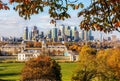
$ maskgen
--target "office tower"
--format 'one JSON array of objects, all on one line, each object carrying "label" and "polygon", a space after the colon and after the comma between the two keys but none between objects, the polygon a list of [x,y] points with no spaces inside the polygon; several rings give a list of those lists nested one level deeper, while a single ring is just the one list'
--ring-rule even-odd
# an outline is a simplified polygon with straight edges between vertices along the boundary
[{"label": "office tower", "polygon": [[32,39],[33,41],[38,40],[39,35],[39,31],[35,25],[32,30]]},{"label": "office tower", "polygon": [[58,31],[58,41],[61,42],[63,41],[62,33],[60,29]]},{"label": "office tower", "polygon": [[88,33],[88,40],[93,40],[92,31],[93,30],[89,30]]},{"label": "office tower", "polygon": [[62,33],[60,29],[58,31],[58,36],[62,36]]},{"label": "office tower", "polygon": [[75,31],[74,36],[74,41],[79,41],[79,33],[76,29]]},{"label": "office tower", "polygon": [[101,31],[100,33],[100,42],[104,41],[103,40],[103,37]]},{"label": "office tower", "polygon": [[84,40],[84,32],[85,34],[84,30],[82,30],[79,32],[79,36],[82,41]]},{"label": "office tower", "polygon": [[29,40],[32,40],[32,31],[30,31],[29,34]]},{"label": "office tower", "polygon": [[44,37],[44,33],[45,32],[41,31],[39,36],[42,40]]},{"label": "office tower", "polygon": [[68,27],[69,26],[65,26],[64,30],[64,34],[67,35]]},{"label": "office tower", "polygon": [[71,39],[74,40],[75,32],[77,29],[77,27],[73,26],[71,26],[71,36],[72,34]]},{"label": "office tower", "polygon": [[23,40],[28,40],[28,27],[25,27],[24,30]]},{"label": "office tower", "polygon": [[82,40],[82,31],[79,31],[79,39]]},{"label": "office tower", "polygon": [[88,31],[84,30],[84,41],[88,41],[89,40],[88,35]]},{"label": "office tower", "polygon": [[52,36],[52,31],[50,30],[48,30],[46,38],[47,41],[51,42]]},{"label": "office tower", "polygon": [[50,29],[47,34],[47,38],[51,39],[52,35],[52,31]]},{"label": "office tower", "polygon": [[71,28],[70,26],[65,26],[65,31],[66,41],[69,41],[67,40],[71,41],[72,37],[72,33]]},{"label": "office tower", "polygon": [[83,30],[84,32],[84,40],[87,41],[93,40],[94,38],[92,35],[92,30],[86,31],[87,30]]},{"label": "office tower", "polygon": [[65,26],[64,25],[60,25],[59,28],[61,31],[62,36],[65,35]]},{"label": "office tower", "polygon": [[53,42],[57,42],[58,31],[57,28],[53,28],[52,31],[52,38]]}]

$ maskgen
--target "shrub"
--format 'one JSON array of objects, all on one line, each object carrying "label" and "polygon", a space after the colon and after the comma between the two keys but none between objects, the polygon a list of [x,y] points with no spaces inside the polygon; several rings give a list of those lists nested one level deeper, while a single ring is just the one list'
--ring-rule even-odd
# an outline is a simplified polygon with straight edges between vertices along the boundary
[{"label": "shrub", "polygon": [[61,81],[61,71],[60,73],[61,68],[60,67],[56,61],[51,59],[49,56],[40,56],[36,58],[30,60],[25,63],[25,66],[22,71],[22,75],[21,80],[24,81],[31,81],[38,80],[43,81],[43,80],[47,81],[51,80],[49,81]]}]

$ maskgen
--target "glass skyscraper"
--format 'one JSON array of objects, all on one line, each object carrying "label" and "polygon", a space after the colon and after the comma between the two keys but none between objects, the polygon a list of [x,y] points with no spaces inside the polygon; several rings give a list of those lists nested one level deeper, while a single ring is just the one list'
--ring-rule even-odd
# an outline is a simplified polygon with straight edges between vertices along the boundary
[{"label": "glass skyscraper", "polygon": [[28,27],[25,27],[24,30],[24,34],[23,38],[24,40],[28,40]]}]

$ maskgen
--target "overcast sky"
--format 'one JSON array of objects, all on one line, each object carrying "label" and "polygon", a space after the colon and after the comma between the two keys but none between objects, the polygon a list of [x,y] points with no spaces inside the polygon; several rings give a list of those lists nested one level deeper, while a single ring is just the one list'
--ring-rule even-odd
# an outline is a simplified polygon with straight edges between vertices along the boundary
[{"label": "overcast sky", "polygon": [[[38,27],[40,31],[46,31],[51,28],[55,26],[51,24],[50,25],[50,21],[49,14],[46,13],[46,11],[37,15],[32,16],[30,20],[24,20],[23,18],[19,17],[18,13],[13,10],[13,6],[10,6],[11,9],[6,11],[7,10],[0,10],[0,36],[5,36],[9,37],[10,36],[15,37],[13,36],[17,37],[21,37],[23,35],[23,31],[24,27],[28,26],[30,30],[33,26],[37,26]],[[78,26],[80,22],[83,19],[81,18],[77,18],[77,11],[75,11],[73,12],[70,8],[69,12],[71,15],[72,13],[72,15],[71,19],[68,19],[64,21],[57,21],[57,25],[64,24],[68,26],[68,25],[72,26],[70,25]],[[120,38],[120,33],[116,32],[114,32],[112,33],[116,35]],[[84,2],[84,0],[82,0],[85,5],[88,5],[89,4],[88,0],[87,2]],[[99,35],[98,31],[97,33],[93,33],[95,37],[98,37],[98,33]],[[9,1],[7,0],[1,0],[4,1]]]}]

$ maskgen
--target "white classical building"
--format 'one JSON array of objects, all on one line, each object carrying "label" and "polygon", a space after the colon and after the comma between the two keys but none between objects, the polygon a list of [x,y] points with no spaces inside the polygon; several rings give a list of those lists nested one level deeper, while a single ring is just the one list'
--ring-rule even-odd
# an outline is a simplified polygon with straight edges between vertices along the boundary
[{"label": "white classical building", "polygon": [[38,57],[40,55],[40,51],[36,50],[30,50],[28,51],[24,51],[18,54],[18,61],[26,61],[30,59]]}]

